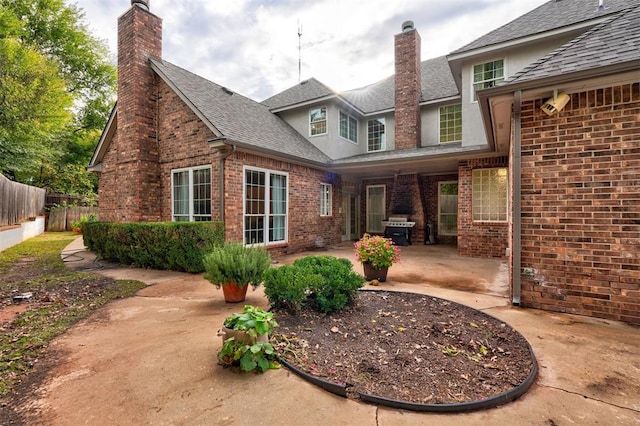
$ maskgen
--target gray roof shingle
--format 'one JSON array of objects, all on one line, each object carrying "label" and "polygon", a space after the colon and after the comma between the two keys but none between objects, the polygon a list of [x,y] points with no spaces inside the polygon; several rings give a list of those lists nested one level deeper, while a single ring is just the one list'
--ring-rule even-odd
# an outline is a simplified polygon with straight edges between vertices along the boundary
[{"label": "gray roof shingle", "polygon": [[[613,65],[640,59],[640,5],[621,13],[604,22],[570,42],[525,68],[504,83],[506,84],[523,82],[565,74]],[[640,69],[637,73],[640,77]]]},{"label": "gray roof shingle", "polygon": [[454,51],[451,55],[465,52],[529,36],[595,19],[639,5],[640,0],[604,0],[605,7],[601,11],[598,7],[598,0],[551,0],[546,3],[493,31]]},{"label": "gray roof shingle", "polygon": [[[360,110],[364,114],[393,109],[395,100],[394,85],[394,75],[364,87],[339,93],[334,92],[325,85],[313,78],[292,87],[261,102],[272,109],[283,108],[333,95],[341,98]],[[421,62],[421,74],[422,90],[421,101],[425,102],[457,96],[459,93],[445,56],[441,56]]]},{"label": "gray roof shingle", "polygon": [[215,128],[225,137],[242,145],[262,151],[269,151],[280,155],[284,154],[316,163],[325,164],[329,162],[329,157],[323,153],[284,121],[274,114],[264,105],[229,90],[191,72],[163,60],[150,59],[153,65],[163,79],[188,100],[197,111]]}]

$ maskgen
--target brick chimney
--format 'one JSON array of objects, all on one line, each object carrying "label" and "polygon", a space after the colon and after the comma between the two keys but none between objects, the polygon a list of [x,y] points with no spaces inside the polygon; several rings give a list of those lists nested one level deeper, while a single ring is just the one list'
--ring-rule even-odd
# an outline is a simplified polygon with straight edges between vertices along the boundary
[{"label": "brick chimney", "polygon": [[421,38],[412,21],[407,21],[402,24],[402,33],[395,35],[395,150],[420,147],[421,143],[421,123],[419,102],[421,95]]},{"label": "brick chimney", "polygon": [[162,20],[149,12],[149,0],[131,0],[131,8],[118,19],[118,86],[116,146],[117,157],[115,175],[115,186],[118,196],[114,201],[117,205],[111,219],[118,222],[160,221],[160,212],[158,202],[160,195],[159,157],[156,130],[157,91],[156,86],[156,77],[148,62],[149,57],[162,58]]}]

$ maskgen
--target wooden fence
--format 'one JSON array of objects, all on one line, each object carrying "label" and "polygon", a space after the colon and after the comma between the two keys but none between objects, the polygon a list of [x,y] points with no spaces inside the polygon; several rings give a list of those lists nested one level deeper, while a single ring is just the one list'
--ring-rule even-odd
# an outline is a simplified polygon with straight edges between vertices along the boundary
[{"label": "wooden fence", "polygon": [[52,232],[59,232],[67,230],[72,230],[71,222],[78,220],[83,216],[88,217],[92,214],[98,218],[98,207],[86,207],[74,206],[76,207],[58,208],[51,209],[48,213],[48,218],[46,228],[47,231]]},{"label": "wooden fence", "polygon": [[35,187],[12,181],[0,174],[0,226],[5,226],[17,224],[27,219],[42,215],[45,202],[45,189]]}]

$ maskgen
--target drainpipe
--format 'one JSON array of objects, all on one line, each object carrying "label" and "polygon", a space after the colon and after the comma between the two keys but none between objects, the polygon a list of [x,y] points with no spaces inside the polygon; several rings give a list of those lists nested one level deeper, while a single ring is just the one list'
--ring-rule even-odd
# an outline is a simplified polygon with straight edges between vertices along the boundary
[{"label": "drainpipe", "polygon": [[[224,222],[225,218],[224,185],[224,163],[227,158],[232,155],[236,152],[236,145],[232,144],[230,145],[225,143],[226,138],[222,137],[208,140],[210,147],[219,150],[221,154],[219,168],[219,185],[220,221]],[[229,151],[229,145],[231,148]]]},{"label": "drainpipe", "polygon": [[517,90],[514,94],[514,133],[513,156],[512,173],[513,171],[513,235],[512,246],[513,254],[512,258],[513,282],[513,288],[512,303],[515,307],[520,305],[521,291],[521,273],[522,269],[521,260],[521,174],[521,120],[522,92]]}]

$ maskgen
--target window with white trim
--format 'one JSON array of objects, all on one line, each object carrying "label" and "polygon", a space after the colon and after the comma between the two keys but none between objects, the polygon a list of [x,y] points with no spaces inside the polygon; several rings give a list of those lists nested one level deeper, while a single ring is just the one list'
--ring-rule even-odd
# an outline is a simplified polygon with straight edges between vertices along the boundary
[{"label": "window with white trim", "polygon": [[439,136],[439,143],[456,142],[462,140],[462,104],[456,104],[454,105],[449,105],[440,107],[439,112],[440,117]]},{"label": "window with white trim", "polygon": [[339,132],[340,136],[353,142],[357,144],[357,132],[358,122],[356,119],[340,110],[339,117]]},{"label": "window with white trim", "polygon": [[322,107],[310,110],[309,116],[310,124],[310,135],[313,136],[325,134],[327,133],[327,120],[326,107]]},{"label": "window with white trim", "polygon": [[172,173],[172,217],[173,221],[211,221],[211,166],[203,167],[173,170]]},{"label": "window with white trim", "polygon": [[472,211],[473,221],[496,222],[503,222],[507,221],[508,213],[508,172],[507,168],[491,168],[489,169],[476,169],[472,171]]},{"label": "window with white trim", "polygon": [[444,235],[453,236],[457,235],[458,200],[458,181],[452,181],[450,182],[439,182],[438,197],[438,235]]},{"label": "window with white trim", "polygon": [[367,121],[368,148],[368,152],[381,151],[386,150],[386,137],[385,118],[380,118]]},{"label": "window with white trim", "polygon": [[265,245],[287,241],[288,213],[288,174],[279,172],[245,167],[244,172],[244,244],[249,245]]},{"label": "window with white trim", "polygon": [[485,63],[474,65],[473,70],[473,100],[477,101],[476,91],[482,89],[493,87],[503,81],[505,76],[504,69],[504,60],[502,59]]},{"label": "window with white trim", "polygon": [[382,223],[386,215],[385,199],[386,193],[386,189],[385,185],[370,185],[366,187],[366,232],[379,233],[384,232],[384,227]]},{"label": "window with white trim", "polygon": [[321,183],[320,208],[320,216],[332,216],[332,184]]}]

